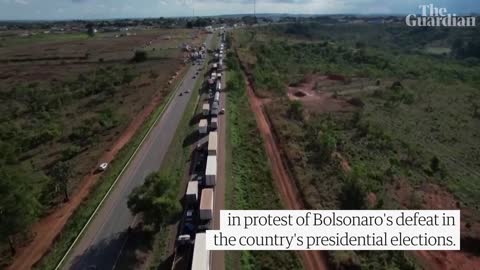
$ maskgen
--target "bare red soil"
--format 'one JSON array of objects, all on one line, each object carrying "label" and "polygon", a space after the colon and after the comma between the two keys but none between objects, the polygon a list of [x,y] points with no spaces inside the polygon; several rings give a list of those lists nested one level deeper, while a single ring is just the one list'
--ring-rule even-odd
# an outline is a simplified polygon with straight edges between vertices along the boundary
[{"label": "bare red soil", "polygon": [[[419,189],[415,189],[405,180],[398,180],[393,189],[393,198],[401,204],[401,206],[407,208],[412,200],[412,194],[417,194],[419,199],[421,208],[426,209],[461,209],[461,240],[468,238],[473,240],[468,245],[477,245],[480,241],[476,238],[480,233],[480,222],[477,221],[472,224],[464,220],[472,220],[475,214],[469,209],[462,209],[457,201],[451,193],[434,184],[430,183],[423,184]],[[463,269],[467,270],[474,269],[480,269],[480,257],[473,255],[466,250],[472,247],[466,246],[462,243],[462,251],[415,251],[415,255],[426,269],[445,270],[454,270]]]},{"label": "bare red soil", "polygon": [[318,91],[315,89],[320,83],[323,87],[327,87],[331,84],[335,84],[342,78],[337,76],[331,76],[309,75],[304,78],[303,82],[298,85],[288,87],[287,97],[291,100],[296,100],[301,101],[308,110],[321,113],[332,112],[353,111],[355,108],[345,100],[340,98],[335,98],[333,92],[322,91]]},{"label": "bare red soil", "polygon": [[[94,170],[84,178],[75,193],[71,195],[70,200],[59,207],[49,215],[43,218],[33,225],[31,231],[34,236],[32,241],[22,248],[19,248],[11,264],[8,269],[14,270],[25,269],[30,269],[47,253],[54,242],[61,233],[66,223],[78,207],[88,196],[98,180],[101,174],[94,174]],[[166,98],[157,94],[152,99],[150,103],[135,117],[117,140],[112,145],[109,150],[100,158],[99,162],[111,162],[122,148],[129,142],[147,118],[161,103]]]},{"label": "bare red soil", "polygon": [[[255,94],[250,83],[247,80],[248,90],[248,95],[251,107],[255,115],[258,127],[265,143],[266,150],[272,169],[273,177],[285,204],[290,209],[305,209],[299,193],[294,181],[290,177],[282,159],[272,131],[262,108],[263,102]],[[327,259],[324,253],[320,251],[301,251],[300,253],[304,268],[308,270],[317,270],[328,269],[327,264]]]}]

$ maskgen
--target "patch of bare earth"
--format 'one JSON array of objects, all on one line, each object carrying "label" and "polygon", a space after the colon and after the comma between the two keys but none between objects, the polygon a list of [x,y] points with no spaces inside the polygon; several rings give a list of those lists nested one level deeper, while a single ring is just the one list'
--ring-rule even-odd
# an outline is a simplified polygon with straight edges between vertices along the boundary
[{"label": "patch of bare earth", "polygon": [[439,186],[431,183],[424,183],[418,188],[412,187],[406,180],[398,179],[389,189],[392,196],[403,208],[412,208],[413,205],[417,208],[428,209],[461,209],[461,236],[462,246],[460,251],[414,251],[415,255],[425,269],[446,270],[454,270],[463,269],[467,270],[480,269],[480,257],[478,257],[478,252],[480,245],[480,223],[471,209],[461,207],[459,203],[452,194]]},{"label": "patch of bare earth", "polygon": [[300,84],[293,86],[289,86],[288,89],[287,95],[290,100],[297,100],[303,103],[306,109],[311,111],[320,113],[353,111],[356,108],[350,104],[346,99],[340,97],[336,97],[333,92],[321,90],[317,90],[317,89],[326,87],[337,84],[345,78],[338,76],[307,75]]}]

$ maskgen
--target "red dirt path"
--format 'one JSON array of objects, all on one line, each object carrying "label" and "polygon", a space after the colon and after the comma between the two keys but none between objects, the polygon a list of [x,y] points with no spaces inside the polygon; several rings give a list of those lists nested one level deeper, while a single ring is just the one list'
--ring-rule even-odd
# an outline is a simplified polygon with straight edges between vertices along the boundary
[{"label": "red dirt path", "polygon": [[[273,135],[266,117],[262,109],[262,101],[255,94],[250,84],[247,79],[248,95],[251,108],[255,115],[258,127],[265,143],[266,150],[272,169],[273,177],[276,181],[276,185],[280,192],[286,205],[290,209],[305,209],[305,208],[293,180],[289,176],[286,168],[281,158],[280,152]],[[328,269],[327,264],[327,260],[323,252],[317,251],[300,251],[304,267],[304,269],[311,270],[324,270]]]},{"label": "red dirt path", "polygon": [[[77,208],[88,196],[91,190],[95,185],[101,174],[93,174],[92,170],[81,182],[76,192],[70,197],[70,201],[62,205],[53,212],[40,220],[32,226],[31,231],[34,236],[32,241],[25,246],[18,249],[12,263],[8,268],[9,270],[30,269],[49,251],[53,243],[61,233],[65,225]],[[132,138],[147,118],[161,103],[164,97],[155,95],[150,102],[131,122],[118,139],[114,142],[109,151],[103,154],[98,162],[111,162],[117,154]]]}]

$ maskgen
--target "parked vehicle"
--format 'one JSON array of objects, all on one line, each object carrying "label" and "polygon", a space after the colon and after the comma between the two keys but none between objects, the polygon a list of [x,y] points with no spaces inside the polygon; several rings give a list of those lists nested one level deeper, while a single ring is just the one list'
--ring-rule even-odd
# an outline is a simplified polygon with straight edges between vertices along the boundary
[{"label": "parked vehicle", "polygon": [[178,236],[177,240],[177,244],[181,245],[185,245],[191,243],[191,239],[190,235],[186,234]]},{"label": "parked vehicle", "polygon": [[207,221],[207,220],[211,220],[213,216],[213,205],[214,193],[212,188],[206,188],[202,190],[200,206],[199,211],[200,216],[200,220]]},{"label": "parked vehicle", "polygon": [[185,201],[187,205],[196,205],[198,200],[198,182],[196,181],[190,181],[188,184],[185,196]]},{"label": "parked vehicle", "polygon": [[97,171],[101,172],[105,171],[108,167],[108,163],[102,163],[98,166]]},{"label": "parked vehicle", "polygon": [[212,130],[216,130],[218,127],[218,118],[216,117],[212,117],[211,120],[210,127]]},{"label": "parked vehicle", "polygon": [[206,234],[204,233],[197,233],[195,237],[195,241],[193,254],[192,265],[191,269],[194,270],[209,270],[210,268],[210,251],[206,249]]},{"label": "parked vehicle", "polygon": [[217,153],[218,141],[218,133],[213,131],[209,133],[208,140],[208,155],[213,155],[214,157]]},{"label": "parked vehicle", "polygon": [[201,119],[199,123],[199,133],[202,134],[206,134],[208,131],[208,121],[205,119]]},{"label": "parked vehicle", "polygon": [[217,167],[217,160],[215,155],[211,155],[207,157],[206,171],[205,174],[205,181],[204,185],[208,187],[214,186],[216,185]]}]

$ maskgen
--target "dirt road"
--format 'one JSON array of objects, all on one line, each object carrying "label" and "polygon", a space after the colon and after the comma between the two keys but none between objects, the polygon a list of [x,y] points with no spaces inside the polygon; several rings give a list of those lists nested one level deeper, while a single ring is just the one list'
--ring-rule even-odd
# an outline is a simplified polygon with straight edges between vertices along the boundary
[{"label": "dirt road", "polygon": [[[289,209],[305,209],[299,193],[293,180],[289,176],[288,172],[284,163],[282,160],[279,149],[277,145],[266,116],[262,108],[262,100],[257,97],[254,92],[250,83],[246,80],[248,91],[248,95],[251,108],[254,113],[259,130],[264,140],[267,154],[272,170],[274,180],[276,185],[280,192],[283,201]],[[311,270],[328,270],[326,257],[322,251],[299,251],[301,256],[304,269]]]}]

